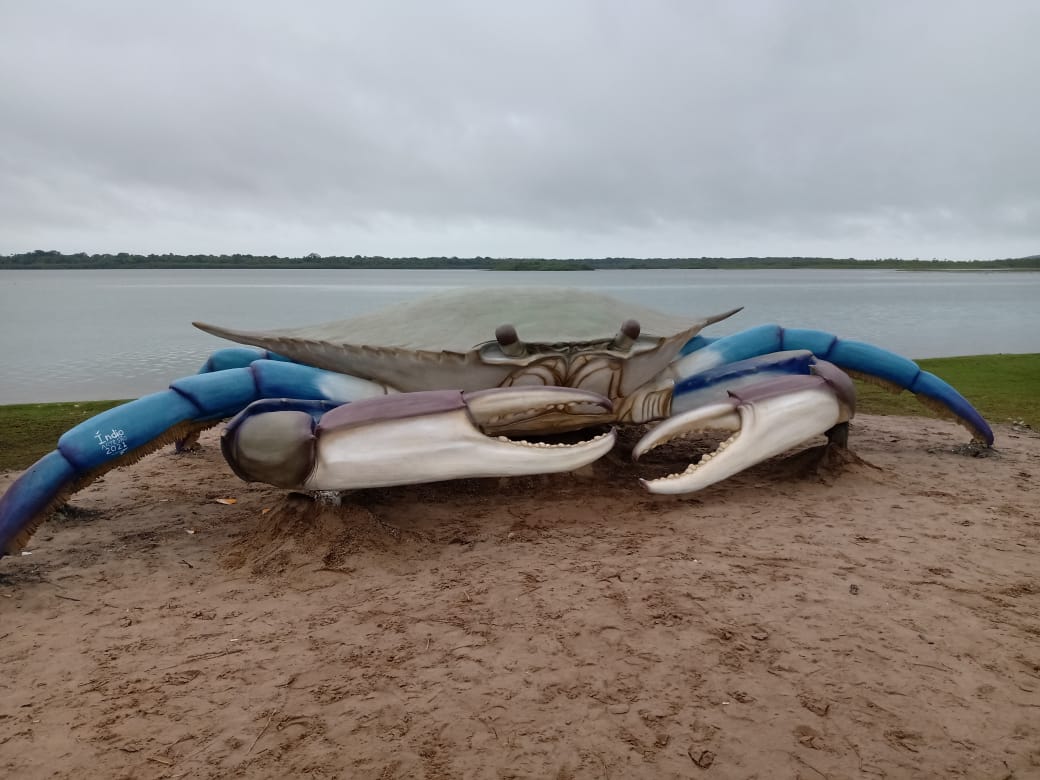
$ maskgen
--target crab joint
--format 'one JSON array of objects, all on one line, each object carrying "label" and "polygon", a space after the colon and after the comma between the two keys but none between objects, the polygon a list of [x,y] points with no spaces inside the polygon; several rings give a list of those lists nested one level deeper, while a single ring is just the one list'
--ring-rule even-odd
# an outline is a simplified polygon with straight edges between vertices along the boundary
[{"label": "crab joint", "polygon": [[513,325],[508,323],[499,326],[495,332],[495,337],[502,351],[506,356],[513,357],[521,357],[527,354],[526,345],[520,340],[516,329]]}]

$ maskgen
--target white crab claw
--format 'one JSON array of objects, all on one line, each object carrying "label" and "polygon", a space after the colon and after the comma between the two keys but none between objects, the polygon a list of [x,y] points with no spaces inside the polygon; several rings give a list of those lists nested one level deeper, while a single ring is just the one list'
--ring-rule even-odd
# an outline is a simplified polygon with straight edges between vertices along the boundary
[{"label": "white crab claw", "polygon": [[422,483],[459,478],[524,475],[570,471],[600,458],[613,447],[615,436],[612,427],[579,439],[572,436],[566,441],[526,441],[518,432],[542,431],[548,422],[559,423],[553,430],[569,430],[597,425],[612,417],[610,401],[594,393],[568,388],[527,388],[517,387],[464,393],[460,391],[434,391],[393,395],[353,402],[323,413],[315,426],[311,409],[270,411],[263,407],[254,413],[249,407],[230,424],[222,439],[222,450],[235,472],[244,479],[310,490],[336,490]]},{"label": "white crab claw", "polygon": [[571,408],[579,418],[587,412],[598,418],[610,409],[609,401],[589,392],[564,388],[509,388],[466,393],[438,392],[393,396],[363,403],[387,405],[417,396],[430,398],[435,403],[418,414],[403,416],[377,414],[347,421],[351,406],[358,412],[356,403],[326,414],[319,425],[315,467],[304,486],[309,489],[341,489],[422,483],[459,478],[524,475],[570,471],[600,458],[613,447],[615,436],[613,429],[574,444],[535,442],[498,435],[497,423],[513,422],[512,430],[524,419],[535,421],[547,414],[566,415]]},{"label": "white crab claw", "polygon": [[633,450],[633,460],[667,441],[692,432],[708,429],[721,429],[735,431],[716,451],[704,455],[698,463],[692,464],[683,472],[641,482],[651,493],[674,494],[697,491],[736,474],[751,466],[782,453],[850,418],[854,407],[854,392],[851,381],[842,374],[842,378],[814,376],[791,376],[769,381],[732,393],[727,401],[696,409],[669,419],[644,436]]}]

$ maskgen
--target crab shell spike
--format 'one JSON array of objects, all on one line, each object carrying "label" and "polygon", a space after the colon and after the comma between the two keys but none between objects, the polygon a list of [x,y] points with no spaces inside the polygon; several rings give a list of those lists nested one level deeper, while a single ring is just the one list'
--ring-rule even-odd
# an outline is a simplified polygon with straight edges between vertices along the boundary
[{"label": "crab shell spike", "polygon": [[[576,351],[603,361],[623,359],[623,371],[616,388],[621,398],[657,376],[692,338],[706,326],[734,314],[739,308],[719,315],[693,319],[666,314],[583,290],[543,288],[511,288],[504,290],[472,289],[448,292],[338,322],[277,331],[246,331],[195,323],[203,331],[244,344],[261,347],[293,361],[386,384],[402,392],[441,389],[479,390],[512,382],[528,365],[547,360],[574,361]],[[608,351],[617,329],[617,311],[626,310],[641,323],[642,336],[623,357],[597,354]],[[505,322],[523,334],[526,354],[517,358],[503,354],[500,345],[480,341]]]},{"label": "crab shell spike", "polygon": [[495,331],[495,338],[500,348],[504,354],[510,357],[521,357],[527,354],[526,346],[519,338],[516,328],[511,324],[506,323],[497,327]]},{"label": "crab shell spike", "polygon": [[640,323],[634,319],[627,319],[622,324],[612,343],[613,348],[619,351],[628,351],[640,336],[641,330]]}]

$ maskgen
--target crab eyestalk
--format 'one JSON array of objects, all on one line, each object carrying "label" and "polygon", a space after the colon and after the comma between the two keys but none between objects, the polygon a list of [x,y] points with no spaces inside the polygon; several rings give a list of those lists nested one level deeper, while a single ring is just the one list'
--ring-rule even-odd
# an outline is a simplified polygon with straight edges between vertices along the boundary
[{"label": "crab eyestalk", "polygon": [[623,322],[618,332],[615,336],[612,343],[612,348],[618,351],[626,352],[631,349],[640,336],[641,330],[640,323],[634,319],[628,319]]},{"label": "crab eyestalk", "polygon": [[855,405],[855,390],[851,380],[837,368],[827,364],[814,375],[776,378],[732,392],[726,400],[700,407],[667,420],[641,439],[632,452],[634,460],[667,441],[705,430],[721,430],[734,432],[713,451],[704,455],[684,471],[661,478],[640,481],[650,492],[672,494],[697,491],[736,474],[751,466],[782,453],[851,419]]},{"label": "crab eyestalk", "polygon": [[509,357],[517,358],[525,356],[527,353],[526,345],[519,338],[516,328],[511,324],[504,324],[496,328],[495,335],[496,340],[503,354]]},{"label": "crab eyestalk", "polygon": [[535,441],[530,431],[587,429],[611,414],[610,401],[587,391],[553,387],[515,387],[472,392],[434,391],[390,396],[343,405],[320,415],[310,404],[294,408],[294,401],[273,412],[269,401],[247,409],[229,425],[222,438],[222,450],[234,470],[243,479],[308,490],[336,490],[420,483],[460,478],[521,475],[569,471],[592,462],[608,452],[615,442],[612,428],[571,443]]}]

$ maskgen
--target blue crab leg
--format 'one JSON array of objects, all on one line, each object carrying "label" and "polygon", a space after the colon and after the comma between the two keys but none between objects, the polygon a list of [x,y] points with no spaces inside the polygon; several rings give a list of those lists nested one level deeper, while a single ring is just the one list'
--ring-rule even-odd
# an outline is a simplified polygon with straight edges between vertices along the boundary
[{"label": "blue crab leg", "polygon": [[243,346],[222,348],[211,353],[204,364],[197,373],[201,374],[236,368],[243,368],[247,367],[257,360],[272,360],[282,362],[295,362],[262,348]]},{"label": "blue crab leg", "polygon": [[686,412],[704,405],[724,401],[730,392],[761,383],[766,380],[792,375],[807,376],[813,374],[817,360],[809,350],[791,350],[758,356],[722,365],[687,376],[680,376],[674,382],[670,416]]},{"label": "blue crab leg", "polygon": [[168,443],[180,440],[235,414],[259,398],[287,396],[330,400],[339,403],[390,393],[383,385],[293,363],[256,359],[248,366],[198,374],[175,381],[168,389],[110,409],[72,428],[60,437],[56,450],[48,454],[22,474],[0,499],[0,555],[12,553],[24,547],[40,522],[69,496],[113,468],[129,464]]},{"label": "blue crab leg", "polygon": [[922,369],[911,360],[889,351],[863,342],[842,339],[830,333],[815,330],[786,328],[776,325],[763,325],[711,341],[677,361],[673,366],[678,375],[684,378],[734,362],[785,350],[808,350],[817,357],[835,364],[852,376],[870,381],[894,392],[909,390],[924,404],[938,413],[953,418],[968,430],[975,439],[989,446],[993,444],[993,433],[987,422],[970,403],[945,381]]},{"label": "blue crab leg", "polygon": [[614,446],[615,435],[613,429],[570,443],[532,442],[509,434],[534,424],[545,427],[548,418],[566,418],[573,429],[600,422],[612,409],[609,400],[589,391],[549,386],[502,388],[469,392],[446,390],[408,393],[359,401],[327,411],[320,405],[290,401],[260,401],[244,409],[226,428],[220,440],[225,457],[239,477],[283,487],[310,490],[339,490],[423,483],[461,478],[526,475],[569,471],[601,458]]},{"label": "blue crab leg", "polygon": [[644,487],[655,493],[675,494],[696,491],[734,475],[749,467],[783,452],[850,419],[854,413],[855,389],[851,380],[839,369],[823,360],[811,364],[812,375],[760,371],[755,382],[731,384],[725,398],[679,413],[663,422],[641,439],[633,450],[633,460],[667,441],[701,430],[725,430],[734,432],[714,452],[705,454],[698,463],[691,464],[685,471],[654,480],[640,480]]}]

